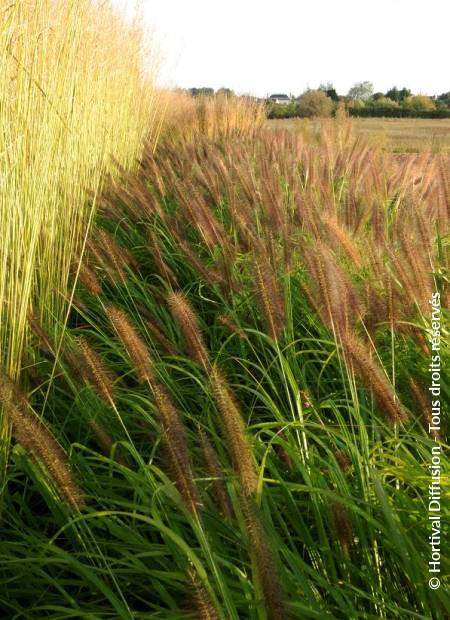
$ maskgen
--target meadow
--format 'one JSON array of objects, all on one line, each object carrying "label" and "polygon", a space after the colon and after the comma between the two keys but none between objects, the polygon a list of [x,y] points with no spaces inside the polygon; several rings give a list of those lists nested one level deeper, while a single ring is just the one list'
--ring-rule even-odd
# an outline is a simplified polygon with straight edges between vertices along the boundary
[{"label": "meadow", "polygon": [[[400,153],[417,152],[429,149],[433,152],[450,152],[450,119],[424,119],[378,118],[357,118],[352,121],[355,134],[366,138],[389,150]],[[322,122],[318,120],[296,119],[283,119],[266,121],[268,128],[284,128],[294,131],[308,132],[316,135],[320,134]]]},{"label": "meadow", "polygon": [[[37,131],[18,168],[5,161],[1,172],[10,179],[10,194],[2,208],[2,231],[10,243],[2,247],[0,279],[1,343],[0,398],[3,424],[0,535],[0,613],[6,619],[167,620],[402,619],[446,620],[450,606],[448,590],[449,560],[444,548],[449,519],[446,409],[450,401],[448,304],[450,295],[450,182],[447,155],[424,150],[401,157],[362,134],[344,118],[321,123],[312,132],[265,124],[264,110],[252,100],[230,97],[192,98],[180,92],[158,91],[149,76],[125,71],[123,55],[140,32],[123,24],[109,32],[108,68],[124,81],[108,94],[108,75],[89,96],[98,103],[90,124],[84,127],[88,93],[81,88],[87,67],[95,70],[79,47],[69,46],[71,65],[53,73],[54,96],[84,140],[76,150],[49,110],[39,133],[31,110],[44,108],[30,79],[22,91],[23,113],[10,128],[9,149]],[[440,589],[429,588],[429,465],[437,447],[442,475]],[[439,324],[439,409],[430,399],[432,301],[438,306],[433,320]],[[68,105],[66,81],[76,68],[80,81]],[[54,58],[67,58],[67,20],[60,22],[62,47]],[[90,142],[98,149],[87,161],[83,157]],[[131,104],[139,94],[147,99],[142,109]]]}]

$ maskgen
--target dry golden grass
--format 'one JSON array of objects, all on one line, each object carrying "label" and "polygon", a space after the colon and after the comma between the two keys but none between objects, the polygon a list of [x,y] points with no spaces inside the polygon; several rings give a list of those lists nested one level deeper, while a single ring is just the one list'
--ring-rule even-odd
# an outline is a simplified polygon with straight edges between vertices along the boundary
[{"label": "dry golden grass", "polygon": [[[111,158],[112,154],[124,168],[133,168],[146,139],[154,145],[159,129],[159,115],[153,75],[143,75],[142,66],[143,35],[135,24],[125,25],[105,1],[99,4],[86,0],[41,0],[37,3],[27,0],[5,3],[1,10],[0,43],[0,90],[2,97],[0,108],[0,183],[0,238],[0,361],[10,376],[18,377],[21,353],[27,332],[27,314],[32,308],[44,324],[64,317],[68,278],[73,253],[80,248],[90,215],[86,202],[86,189],[96,194],[106,173],[115,174]],[[0,433],[6,439],[8,430],[3,424]]]},{"label": "dry golden grass", "polygon": [[182,91],[173,91],[169,90],[164,92],[163,97],[165,108],[164,131],[173,138],[189,141],[200,135],[215,140],[232,136],[251,136],[255,129],[261,126],[265,119],[265,113],[263,105],[250,98],[233,96],[193,97]]}]

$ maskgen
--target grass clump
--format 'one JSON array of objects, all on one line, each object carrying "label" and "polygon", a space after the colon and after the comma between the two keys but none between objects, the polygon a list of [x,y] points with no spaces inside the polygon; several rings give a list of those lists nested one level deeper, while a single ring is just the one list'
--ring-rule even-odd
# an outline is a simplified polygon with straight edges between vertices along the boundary
[{"label": "grass clump", "polygon": [[[427,337],[430,295],[436,288],[444,301],[448,296],[448,195],[439,160],[419,155],[406,162],[354,138],[343,123],[334,131],[329,126],[314,143],[287,132],[258,130],[247,136],[163,140],[157,151],[147,150],[138,172],[103,193],[85,263],[92,276],[79,281],[64,342],[71,353],[74,342],[84,356],[87,379],[80,381],[62,355],[50,389],[48,383],[54,363],[51,344],[29,347],[31,398],[69,454],[83,488],[85,507],[76,519],[61,510],[17,446],[5,496],[10,521],[1,525],[0,603],[10,615],[28,612],[48,617],[279,619],[290,618],[445,618],[450,601],[445,588],[433,592],[428,588],[427,469],[435,438],[428,434],[426,403],[418,397],[427,381],[430,352]],[[88,419],[99,422],[110,438],[104,442]],[[442,377],[442,401],[448,402],[450,387]],[[442,309],[443,335],[448,331],[448,310]],[[443,337],[442,364],[449,363],[449,351]],[[448,573],[448,560],[442,557],[442,577]],[[441,454],[443,470],[449,465],[444,449]]]},{"label": "grass clump", "polygon": [[205,136],[212,140],[219,140],[238,136],[243,138],[253,135],[256,130],[261,127],[265,119],[265,113],[264,104],[251,97],[219,95],[194,97],[183,91],[165,91],[162,96],[166,109],[163,132],[166,136],[170,136],[176,140],[191,142],[200,136]]},{"label": "grass clump", "polygon": [[[43,0],[36,2],[20,0],[2,5],[0,33],[1,91],[0,122],[3,129],[0,135],[1,222],[0,275],[0,362],[11,377],[18,378],[28,331],[27,316],[32,310],[47,326],[62,319],[67,307],[69,271],[74,254],[80,252],[96,196],[107,173],[116,174],[112,154],[124,168],[134,168],[146,140],[153,147],[159,132],[158,98],[152,73],[143,71],[143,34],[135,24],[126,24],[107,2]],[[0,428],[3,457],[7,449],[8,427],[5,416]],[[87,206],[87,190],[93,194],[94,200]]]}]

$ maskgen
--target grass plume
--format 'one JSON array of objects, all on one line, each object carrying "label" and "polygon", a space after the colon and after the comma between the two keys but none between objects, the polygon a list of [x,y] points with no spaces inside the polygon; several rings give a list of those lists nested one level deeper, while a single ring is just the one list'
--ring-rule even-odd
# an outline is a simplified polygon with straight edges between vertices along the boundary
[{"label": "grass plume", "polygon": [[66,455],[51,432],[37,417],[32,410],[26,398],[20,391],[18,387],[1,372],[0,377],[0,401],[12,426],[14,436],[32,458],[36,459],[45,469],[53,483],[56,490],[72,509],[77,511],[83,508],[84,504],[83,493],[77,484],[71,471]]},{"label": "grass plume", "polygon": [[257,477],[254,458],[245,429],[244,423],[241,414],[226,382],[221,372],[217,367],[213,367],[211,373],[211,381],[214,395],[220,414],[220,419],[227,442],[227,446],[244,493],[250,495],[255,492],[257,485]]},{"label": "grass plume", "polygon": [[155,374],[153,362],[147,346],[124,311],[114,306],[107,306],[106,313],[120,340],[131,361],[133,362],[135,371],[141,383],[151,383],[155,381]]},{"label": "grass plume", "polygon": [[343,349],[351,365],[359,376],[361,377],[366,387],[372,391],[381,409],[390,421],[393,424],[405,422],[408,417],[407,412],[399,401],[398,397],[382,371],[370,357],[367,348],[352,334],[346,333],[343,339]]},{"label": "grass plume", "polygon": [[186,296],[180,292],[174,292],[169,294],[168,299],[169,306],[181,329],[191,357],[206,369],[210,366],[208,354],[197,318]]}]

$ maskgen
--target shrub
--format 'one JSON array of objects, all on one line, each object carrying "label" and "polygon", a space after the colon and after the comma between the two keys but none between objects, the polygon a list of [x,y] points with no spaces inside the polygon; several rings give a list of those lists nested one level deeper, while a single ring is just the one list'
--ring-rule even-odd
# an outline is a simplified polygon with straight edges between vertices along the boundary
[{"label": "shrub", "polygon": [[359,99],[354,99],[356,100],[350,100],[348,104],[349,109],[359,109],[364,108],[366,104],[365,103],[363,100]]},{"label": "shrub", "polygon": [[375,108],[398,108],[399,104],[395,101],[387,97],[382,96],[370,102],[370,105]]},{"label": "shrub", "polygon": [[427,111],[431,111],[435,109],[435,104],[431,98],[427,96],[423,95],[413,95],[415,96],[406,97],[403,101],[403,106],[410,109],[414,110],[418,112]]},{"label": "shrub", "polygon": [[427,118],[431,119],[446,118],[450,118],[450,111],[448,108],[423,111],[405,108],[400,106],[396,108],[394,107],[381,107],[368,106],[361,108],[348,108],[349,115],[355,117],[380,117],[403,118]]},{"label": "shrub", "polygon": [[333,109],[333,102],[331,98],[327,96],[325,92],[321,90],[308,90],[300,97],[297,108],[299,116],[306,117],[327,117],[331,116]]},{"label": "shrub", "polygon": [[292,102],[287,105],[271,103],[267,107],[267,117],[270,119],[293,118],[298,116],[298,105],[294,102]]},{"label": "shrub", "polygon": [[354,100],[359,99],[364,100],[368,100],[372,96],[374,91],[372,82],[367,81],[355,83],[353,87],[349,90],[348,95],[349,98]]}]

